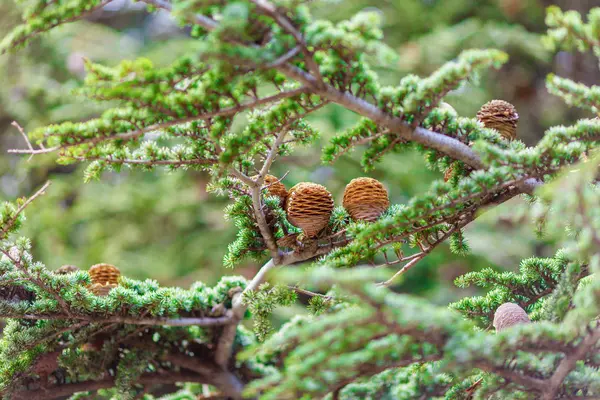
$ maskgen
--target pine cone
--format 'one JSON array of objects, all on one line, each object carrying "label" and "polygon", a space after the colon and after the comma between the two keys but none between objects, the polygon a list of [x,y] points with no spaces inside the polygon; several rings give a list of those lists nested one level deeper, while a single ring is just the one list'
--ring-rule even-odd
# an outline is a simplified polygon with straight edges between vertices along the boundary
[{"label": "pine cone", "polygon": [[275,196],[279,197],[282,201],[283,204],[287,196],[288,196],[288,192],[284,184],[280,182],[278,178],[272,175],[266,175],[264,179],[264,183],[263,185],[267,187],[267,193],[271,196]]},{"label": "pine cone", "polygon": [[504,329],[508,328],[517,324],[523,324],[530,323],[530,320],[526,312],[518,305],[514,303],[504,303],[497,309],[494,315],[493,326],[495,327],[496,331],[500,331]]},{"label": "pine cone", "polygon": [[390,204],[387,191],[383,185],[375,179],[366,177],[353,179],[346,187],[343,198],[343,206],[348,212],[353,219],[372,222],[378,219],[382,213],[386,211]]},{"label": "pine cone", "polygon": [[97,296],[107,296],[111,290],[117,287],[119,285],[110,283],[103,284],[99,283],[93,283],[89,288],[90,291]]},{"label": "pine cone", "polygon": [[79,271],[80,270],[77,266],[73,265],[63,265],[55,271],[55,273],[61,275],[65,275],[70,273]]},{"label": "pine cone", "polygon": [[303,230],[305,235],[310,238],[317,236],[320,231],[328,225],[334,206],[332,195],[324,186],[313,183],[303,182],[296,185],[290,189],[286,202],[286,210],[288,221],[293,225]]},{"label": "pine cone", "polygon": [[43,354],[36,359],[32,368],[31,372],[40,376],[44,380],[48,378],[48,376],[59,368],[58,358],[62,353],[62,351],[54,351],[47,353]]},{"label": "pine cone", "polygon": [[511,104],[502,100],[493,100],[483,105],[477,113],[477,119],[484,124],[486,128],[496,129],[505,139],[512,140],[517,139],[516,130],[519,117],[515,107]]},{"label": "pine cone", "polygon": [[119,278],[121,274],[118,268],[110,264],[102,263],[91,266],[88,272],[92,283],[93,284],[110,284],[117,285]]},{"label": "pine cone", "polygon": [[451,166],[447,168],[444,173],[444,182],[448,182],[451,178],[454,171],[454,168],[455,167]]}]

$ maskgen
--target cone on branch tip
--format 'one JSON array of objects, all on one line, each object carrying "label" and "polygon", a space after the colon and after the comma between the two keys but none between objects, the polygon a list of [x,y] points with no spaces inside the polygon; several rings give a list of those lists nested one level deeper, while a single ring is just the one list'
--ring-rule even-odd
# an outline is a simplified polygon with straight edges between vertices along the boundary
[{"label": "cone on branch tip", "polygon": [[348,212],[353,219],[358,220],[373,222],[379,218],[384,211],[388,210],[390,204],[387,190],[382,183],[375,179],[366,177],[354,178],[345,188],[343,199],[343,206]]},{"label": "cone on branch tip", "polygon": [[499,306],[494,315],[493,325],[498,332],[502,330],[518,324],[527,324],[531,322],[525,310],[518,305],[514,303],[505,303]]},{"label": "cone on branch tip", "polygon": [[310,238],[316,237],[320,231],[328,225],[334,206],[332,195],[324,186],[318,184],[306,182],[301,182],[290,189],[285,206],[288,221],[293,225],[303,230],[304,234]]},{"label": "cone on branch tip", "polygon": [[105,285],[108,284],[117,285],[121,274],[119,269],[113,265],[104,263],[92,265],[88,271],[92,285],[97,284]]},{"label": "cone on branch tip", "polygon": [[507,140],[513,140],[517,138],[516,130],[519,117],[515,107],[511,104],[502,100],[493,100],[483,105],[477,113],[477,118],[486,128],[495,129]]},{"label": "cone on branch tip", "polygon": [[55,271],[55,273],[61,275],[65,275],[70,273],[79,271],[80,270],[77,266],[73,265],[63,265]]}]

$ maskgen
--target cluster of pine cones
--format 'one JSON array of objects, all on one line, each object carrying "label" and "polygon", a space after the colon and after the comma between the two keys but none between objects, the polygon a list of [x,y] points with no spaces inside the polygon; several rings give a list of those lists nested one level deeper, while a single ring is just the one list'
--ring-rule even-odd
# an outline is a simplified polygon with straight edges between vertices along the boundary
[{"label": "cluster of pine cones", "polygon": [[[284,185],[275,177],[268,174],[265,178],[265,184],[269,195],[279,197],[286,212],[288,221],[293,225],[303,230],[304,236],[308,238],[315,238],[328,224],[334,208],[334,202],[331,193],[323,186],[315,183],[305,182],[298,183],[288,191]],[[346,186],[343,198],[343,205],[353,219],[372,222],[378,219],[382,213],[390,206],[387,189],[378,181],[372,178],[363,177],[354,179]]]},{"label": "cluster of pine cones", "polygon": [[[90,277],[91,283],[88,288],[91,292],[98,296],[106,296],[114,288],[118,286],[121,273],[119,269],[113,265],[105,263],[101,263],[92,266],[88,271]],[[65,265],[56,270],[56,274],[66,274],[80,270],[75,265]]]}]

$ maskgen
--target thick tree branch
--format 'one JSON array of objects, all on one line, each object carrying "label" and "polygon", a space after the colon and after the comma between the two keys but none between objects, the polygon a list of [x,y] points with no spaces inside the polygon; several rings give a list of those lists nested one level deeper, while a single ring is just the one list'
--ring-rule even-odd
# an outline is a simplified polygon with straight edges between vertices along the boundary
[{"label": "thick tree branch", "polygon": [[244,385],[237,377],[220,366],[205,362],[199,362],[198,359],[181,354],[171,354],[167,356],[167,360],[174,364],[194,372],[200,375],[209,378],[211,384],[219,388],[223,393],[232,398],[237,399],[241,399],[241,395]]},{"label": "thick tree branch", "polygon": [[232,316],[195,318],[194,317],[180,318],[139,318],[124,316],[96,317],[91,315],[61,314],[16,314],[1,314],[0,318],[17,318],[31,320],[70,320],[85,321],[91,323],[119,323],[133,325],[164,326],[200,326],[207,327],[228,325],[232,323]]},{"label": "thick tree branch", "polygon": [[320,246],[315,249],[309,249],[285,253],[281,253],[278,264],[272,259],[265,264],[248,284],[244,291],[233,296],[232,303],[232,308],[230,311],[232,320],[231,324],[224,329],[219,340],[215,356],[215,362],[219,365],[226,366],[231,357],[232,348],[235,337],[237,326],[242,319],[248,307],[243,302],[243,294],[249,291],[256,290],[264,282],[268,273],[275,268],[279,266],[284,266],[306,261],[330,252],[333,248],[347,244],[347,240],[340,241]]},{"label": "thick tree branch", "polygon": [[517,372],[507,368],[495,365],[490,362],[485,360],[474,362],[474,367],[485,371],[494,373],[512,382],[541,393],[546,387],[546,380],[535,378],[523,375]]},{"label": "thick tree branch", "polygon": [[566,377],[575,367],[577,362],[585,359],[587,355],[593,347],[597,345],[600,340],[600,325],[598,325],[590,331],[588,335],[584,337],[580,344],[571,352],[567,353],[551,377],[544,386],[543,395],[542,400],[553,400],[557,394],[561,385]]},{"label": "thick tree branch", "polygon": [[[116,381],[112,376],[98,381],[89,381],[67,384],[49,386],[34,390],[25,390],[10,394],[12,400],[50,400],[62,398],[79,392],[96,391],[102,389],[114,387]],[[210,378],[202,375],[180,372],[182,373],[166,373],[144,374],[136,382],[141,385],[156,385],[171,384],[181,382],[189,382],[213,384]]]}]

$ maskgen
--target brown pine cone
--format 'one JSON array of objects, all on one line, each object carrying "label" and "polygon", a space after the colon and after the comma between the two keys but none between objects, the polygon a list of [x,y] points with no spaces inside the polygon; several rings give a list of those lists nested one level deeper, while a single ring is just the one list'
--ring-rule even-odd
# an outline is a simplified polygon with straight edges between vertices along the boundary
[{"label": "brown pine cone", "polygon": [[519,117],[515,107],[511,104],[502,100],[493,100],[483,105],[477,113],[477,119],[484,124],[485,127],[497,130],[506,140],[513,140],[517,138],[516,130]]},{"label": "brown pine cone", "polygon": [[390,204],[387,190],[380,182],[375,179],[366,177],[360,177],[352,180],[345,188],[343,199],[343,206],[348,212],[353,219],[372,222],[378,219],[382,213],[386,211]]},{"label": "brown pine cone", "polygon": [[328,225],[334,206],[332,195],[324,186],[313,183],[303,182],[296,185],[290,189],[286,202],[286,210],[288,221],[293,225],[303,230],[305,235],[310,238],[316,237],[320,231]]},{"label": "brown pine cone", "polygon": [[121,274],[119,269],[112,265],[104,263],[100,263],[92,266],[88,271],[92,284],[110,284],[117,285]]},{"label": "brown pine cone", "polygon": [[54,351],[47,353],[43,354],[36,359],[32,368],[31,372],[40,376],[45,381],[48,377],[48,376],[59,368],[58,358],[62,353],[62,351]]},{"label": "brown pine cone", "polygon": [[[263,185],[263,189],[266,188],[267,196],[278,196],[281,200],[281,204],[283,205],[288,195],[288,192],[284,184],[280,182],[278,178],[272,175],[266,175],[264,179]],[[257,174],[251,178],[255,179],[259,176]]]},{"label": "brown pine cone", "polygon": [[272,175],[266,175],[264,179],[264,186],[267,187],[267,193],[271,196],[276,196],[283,200],[281,202],[285,202],[286,197],[288,196],[288,192],[284,184],[280,182],[278,178]]},{"label": "brown pine cone", "polygon": [[100,297],[106,296],[108,295],[110,291],[118,286],[117,284],[105,283],[106,284],[97,283],[93,283],[89,288],[90,291],[97,296],[102,296]]},{"label": "brown pine cone", "polygon": [[504,303],[497,309],[494,315],[493,325],[498,332],[502,330],[518,324],[526,324],[531,322],[526,312],[518,305],[514,303]]},{"label": "brown pine cone", "polygon": [[80,270],[77,266],[73,265],[63,265],[55,271],[55,273],[61,275],[65,275],[70,273],[79,271]]},{"label": "brown pine cone", "polygon": [[451,166],[447,168],[444,173],[444,182],[448,182],[450,179],[454,171],[454,167],[452,166]]}]

